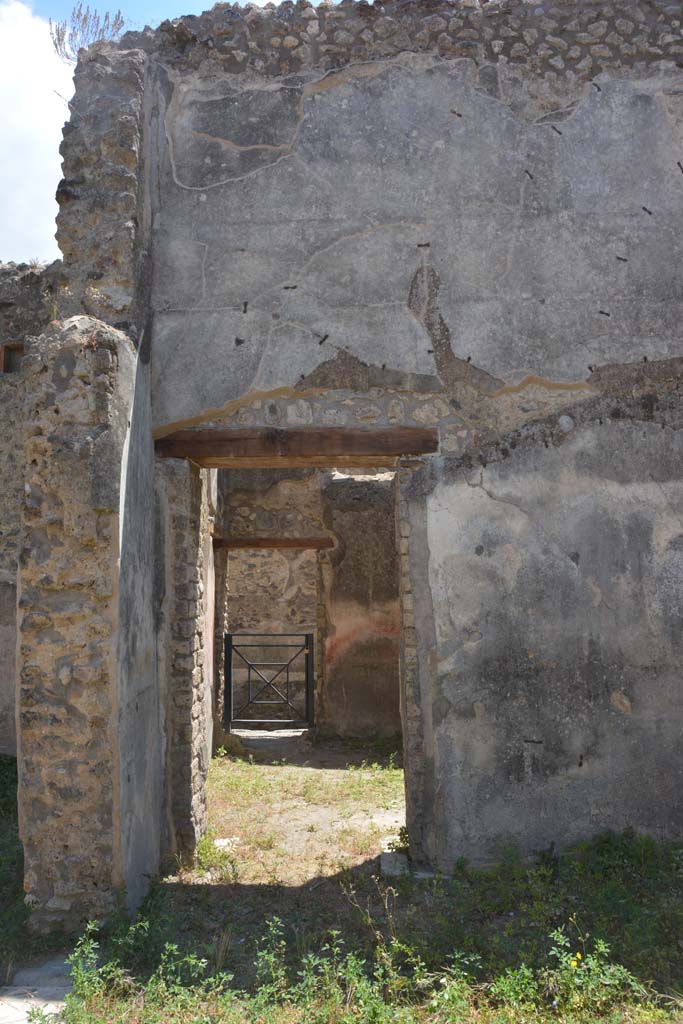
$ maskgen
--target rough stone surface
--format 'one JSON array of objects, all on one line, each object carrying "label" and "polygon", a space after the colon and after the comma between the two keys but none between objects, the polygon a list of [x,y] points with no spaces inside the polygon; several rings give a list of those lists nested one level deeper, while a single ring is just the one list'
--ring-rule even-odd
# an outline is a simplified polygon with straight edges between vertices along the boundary
[{"label": "rough stone surface", "polygon": [[[123,49],[138,48],[178,70],[190,70],[208,66],[213,73],[248,78],[255,73],[268,78],[301,75],[312,69],[332,69],[398,55],[404,52],[433,53],[450,58],[470,58],[483,68],[495,61],[509,68],[509,92],[514,96],[515,72],[527,71],[539,94],[555,99],[575,87],[594,69],[617,71],[655,60],[679,60],[682,52],[679,5],[664,0],[631,0],[627,3],[616,0],[556,0],[549,11],[547,5],[509,0],[498,2],[462,3],[445,0],[391,0],[383,4],[349,3],[340,6],[284,3],[264,10],[249,10],[224,2],[204,14],[164,22],[157,31],[128,32],[119,43]],[[484,71],[481,76],[483,89],[494,92],[496,80]]]},{"label": "rough stone surface", "polygon": [[16,753],[15,709],[16,587],[17,566],[20,543],[20,527],[23,475],[20,438],[22,414],[22,390],[20,377],[16,374],[0,374],[0,463],[3,468],[3,479],[0,488],[0,752],[10,754]]},{"label": "rough stone surface", "polygon": [[62,277],[62,266],[59,260],[47,267],[33,266],[28,264],[0,263],[0,346],[7,344],[23,344],[26,336],[39,334],[56,315],[56,297]]},{"label": "rough stone surface", "polygon": [[[213,750],[217,750],[225,744],[227,734],[224,723],[225,711],[224,703],[225,693],[225,672],[224,637],[228,629],[228,589],[227,576],[228,550],[223,548],[214,549],[214,570],[215,600],[213,681],[214,679],[213,708]],[[219,507],[217,511],[218,531],[222,520],[222,513],[220,507],[220,489],[219,491]]]},{"label": "rough stone surface", "polygon": [[20,537],[20,526],[23,479],[22,447],[20,437],[22,416],[23,384],[21,361],[26,339],[30,335],[39,334],[56,314],[56,296],[62,279],[61,264],[59,260],[48,267],[9,263],[0,265],[0,365],[6,372],[0,372],[0,461],[4,470],[0,490],[0,753],[16,754],[15,704],[16,698],[15,650],[16,646],[16,582]]},{"label": "rough stone surface", "polygon": [[238,633],[253,632],[307,633],[316,631],[318,580],[317,551],[311,550],[240,549],[229,553],[227,569],[228,607],[227,624],[229,632]]},{"label": "rough stone surface", "polygon": [[70,312],[82,311],[129,330],[135,317],[134,302],[137,287],[144,293],[145,255],[143,246],[145,226],[138,219],[138,199],[145,61],[144,54],[134,50],[129,52],[95,46],[82,54],[75,72],[75,94],[71,104],[73,116],[66,126],[61,150],[64,176],[57,190],[57,200],[60,206],[57,235],[69,284],[60,297],[60,310]]},{"label": "rough stone surface", "polygon": [[167,850],[190,858],[207,825],[206,780],[212,742],[214,583],[211,532],[215,511],[212,475],[178,459],[157,464],[157,491],[163,535],[163,565],[159,570],[157,587],[161,590],[160,632],[159,641],[161,657],[159,675],[166,707],[167,763]]},{"label": "rough stone surface", "polygon": [[256,537],[277,538],[313,537],[323,535],[328,531],[324,528],[319,474],[315,470],[287,470],[280,471],[236,470],[220,473],[220,483],[222,516],[221,533],[224,537],[240,540]]},{"label": "rough stone surface", "polygon": [[[32,343],[24,362],[25,390],[23,444],[25,470],[22,549],[19,572],[18,671],[20,806],[20,829],[25,851],[25,887],[34,927],[44,929],[58,924],[77,929],[86,919],[104,917],[113,909],[116,890],[126,886],[137,895],[158,866],[159,806],[152,783],[162,768],[148,744],[151,724],[159,726],[155,694],[142,670],[152,638],[136,628],[135,615],[143,615],[148,592],[145,568],[137,561],[134,533],[142,525],[136,518],[141,452],[150,447],[148,422],[139,435],[133,425],[150,403],[136,386],[139,369],[134,349],[126,336],[87,317],[56,323]],[[144,833],[136,809],[147,795]],[[136,574],[137,596],[127,594],[131,572]],[[135,634],[119,634],[120,622],[132,624]],[[148,706],[133,709],[130,704],[145,695]],[[133,763],[144,765],[144,773],[132,774]]]}]

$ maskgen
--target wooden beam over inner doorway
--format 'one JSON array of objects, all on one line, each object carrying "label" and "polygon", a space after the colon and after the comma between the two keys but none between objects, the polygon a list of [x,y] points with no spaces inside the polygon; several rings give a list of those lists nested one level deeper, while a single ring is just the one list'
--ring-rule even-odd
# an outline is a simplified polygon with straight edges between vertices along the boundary
[{"label": "wooden beam over inner doorway", "polygon": [[249,468],[370,466],[374,467],[393,466],[400,457],[435,453],[438,448],[438,432],[435,428],[403,427],[376,429],[338,428],[270,428],[210,429],[181,430],[156,441],[156,454],[163,458],[186,458],[204,468]]},{"label": "wooden beam over inner doorway", "polygon": [[280,538],[256,537],[246,537],[242,538],[214,538],[214,548],[231,549],[314,549],[320,550],[334,547],[334,540],[330,537]]}]

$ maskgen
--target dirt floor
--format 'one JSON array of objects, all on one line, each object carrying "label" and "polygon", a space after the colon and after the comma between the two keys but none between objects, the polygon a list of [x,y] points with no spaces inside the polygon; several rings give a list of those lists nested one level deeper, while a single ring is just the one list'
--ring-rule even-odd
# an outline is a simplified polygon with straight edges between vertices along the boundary
[{"label": "dirt floor", "polygon": [[[376,857],[398,834],[405,821],[403,773],[398,764],[398,753],[364,744],[331,740],[312,742],[304,730],[261,732],[245,730],[235,734],[245,750],[240,759],[220,757],[213,761],[209,782],[210,832],[208,840],[216,850],[229,856],[228,873],[238,876],[241,883],[299,885],[354,868]],[[205,840],[200,861],[209,864],[212,858]],[[208,867],[208,873],[226,868],[225,863]]]},{"label": "dirt floor", "polygon": [[158,883],[143,913],[150,921],[144,936],[144,955],[153,958],[155,946],[170,939],[197,950],[197,937],[202,936],[212,966],[234,973],[236,984],[247,985],[252,981],[254,956],[274,917],[286,923],[289,935],[294,937],[299,955],[319,947],[323,937],[342,925],[346,934],[364,933],[363,913],[356,905],[356,892],[375,892],[380,853],[396,840],[405,822],[404,781],[398,741],[377,743],[311,739],[303,730],[259,732],[244,730],[232,736],[230,750],[213,758],[209,774],[209,832],[199,843],[195,866],[177,866]]}]

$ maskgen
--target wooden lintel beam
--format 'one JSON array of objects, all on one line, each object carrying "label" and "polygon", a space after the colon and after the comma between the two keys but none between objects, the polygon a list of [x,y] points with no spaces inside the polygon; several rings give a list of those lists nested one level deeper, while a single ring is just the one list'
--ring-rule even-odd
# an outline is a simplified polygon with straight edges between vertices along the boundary
[{"label": "wooden lintel beam", "polygon": [[262,549],[315,549],[320,550],[334,547],[334,540],[330,537],[316,537],[294,538],[242,537],[244,538],[214,538],[214,548],[231,549],[247,549],[251,548]]},{"label": "wooden lintel beam", "polygon": [[238,466],[335,465],[342,460],[346,464],[391,464],[400,457],[435,453],[438,447],[437,429],[421,427],[402,427],[378,429],[336,428],[312,428],[272,428],[204,429],[178,431],[156,441],[156,454],[163,458],[187,458],[206,468]]},{"label": "wooden lintel beam", "polygon": [[[320,469],[363,469],[376,470],[380,469],[395,470],[398,466],[399,457],[360,456],[348,457],[331,455],[324,457],[280,457],[274,456],[263,458],[215,458],[187,457],[189,461],[201,468],[210,469]],[[178,456],[161,456],[165,457],[180,457]]]}]

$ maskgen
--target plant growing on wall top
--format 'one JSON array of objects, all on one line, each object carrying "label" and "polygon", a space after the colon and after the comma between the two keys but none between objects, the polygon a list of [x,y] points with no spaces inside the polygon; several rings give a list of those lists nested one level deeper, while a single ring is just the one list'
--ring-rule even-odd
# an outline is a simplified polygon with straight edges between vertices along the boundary
[{"label": "plant growing on wall top", "polygon": [[111,15],[108,11],[101,16],[97,10],[90,11],[89,6],[84,7],[80,2],[72,11],[69,19],[58,22],[49,21],[51,38],[55,49],[61,59],[70,64],[76,63],[79,50],[90,46],[99,41],[117,39],[126,23],[120,9]]}]

